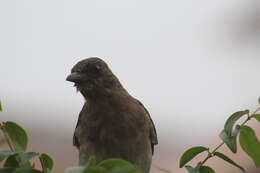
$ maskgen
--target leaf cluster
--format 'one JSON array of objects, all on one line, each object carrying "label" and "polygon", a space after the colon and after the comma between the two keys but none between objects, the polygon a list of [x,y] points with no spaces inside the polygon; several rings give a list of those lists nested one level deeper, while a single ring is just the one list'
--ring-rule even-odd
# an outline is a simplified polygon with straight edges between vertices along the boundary
[{"label": "leaf cluster", "polygon": [[[245,173],[245,169],[234,161],[224,154],[217,151],[221,146],[226,145],[233,153],[237,153],[237,141],[239,141],[240,146],[244,151],[253,161],[256,167],[260,167],[260,143],[256,135],[254,130],[249,126],[245,125],[249,120],[254,119],[260,122],[260,114],[256,114],[260,110],[259,106],[251,115],[249,110],[240,111],[236,112],[229,116],[225,123],[224,128],[219,135],[219,136],[222,141],[222,143],[218,145],[215,149],[211,150],[207,147],[201,146],[196,146],[189,149],[184,152],[180,159],[179,168],[185,167],[189,173],[215,173],[215,170],[213,168],[204,165],[207,160],[213,157],[217,157],[236,167]],[[186,164],[199,154],[203,152],[207,152],[207,156],[194,167]],[[238,120],[245,116],[246,116],[246,120],[241,124],[236,124]],[[236,139],[239,137],[239,140]]]},{"label": "leaf cluster", "polygon": [[[4,150],[0,149],[0,161],[3,165],[3,168],[0,168],[0,173],[50,173],[53,167],[53,161],[51,157],[47,154],[46,153],[32,152],[28,152],[26,151],[28,142],[28,137],[24,129],[16,123],[8,121],[9,122],[1,122],[0,127],[4,135],[5,139],[9,146],[10,150]],[[40,162],[42,169],[40,170],[35,169],[35,163],[36,159]]]},{"label": "leaf cluster", "polygon": [[127,161],[119,159],[110,159],[104,160],[97,164],[94,156],[91,156],[85,167],[77,167],[69,168],[65,170],[65,173],[142,173],[141,169]]},{"label": "leaf cluster", "polygon": [[[245,125],[249,120],[254,119],[260,122],[260,114],[256,113],[260,110],[259,106],[251,115],[249,110],[239,111],[232,114],[226,121],[224,127],[219,136],[222,141],[215,149],[211,150],[207,147],[201,146],[196,146],[189,149],[184,152],[180,159],[180,168],[185,167],[189,173],[215,173],[213,168],[204,165],[209,158],[217,157],[236,167],[245,173],[245,169],[234,161],[224,154],[217,151],[221,146],[226,145],[233,153],[237,153],[237,139],[239,136],[239,144],[244,151],[253,161],[257,168],[260,166],[260,143],[256,136],[255,131],[249,126]],[[51,173],[54,165],[53,160],[47,153],[31,152],[26,151],[28,142],[28,137],[26,131],[19,125],[14,122],[7,121],[9,122],[0,122],[0,144],[4,141],[9,145],[10,150],[0,150],[0,164],[4,166],[0,169],[0,173]],[[64,173],[142,173],[142,169],[127,161],[119,159],[110,159],[104,160],[97,164],[95,157],[92,155],[85,166],[74,167],[66,169]],[[207,152],[206,158],[193,167],[186,164],[202,152]],[[240,125],[236,124],[238,120],[246,115],[246,120]],[[40,164],[42,169],[35,169],[35,163],[37,160]],[[2,110],[1,101],[0,103],[0,113]]]}]

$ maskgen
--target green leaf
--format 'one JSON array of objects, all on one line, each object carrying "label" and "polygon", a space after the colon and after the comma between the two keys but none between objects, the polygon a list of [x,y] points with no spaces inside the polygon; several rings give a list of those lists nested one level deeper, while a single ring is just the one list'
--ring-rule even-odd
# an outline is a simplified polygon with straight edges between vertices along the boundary
[{"label": "green leaf", "polygon": [[25,131],[22,127],[17,124],[13,122],[5,122],[4,125],[4,130],[8,135],[9,136],[13,146],[14,146],[15,151],[25,151],[27,146],[28,140],[28,139],[27,135]]},{"label": "green leaf", "polygon": [[215,173],[215,171],[211,168],[207,166],[201,166],[199,170],[199,173]]},{"label": "green leaf", "polygon": [[17,169],[12,173],[43,173],[40,171],[35,169],[27,168],[19,168],[21,169]]},{"label": "green leaf", "polygon": [[247,126],[243,125],[245,126],[241,126],[241,129],[239,139],[241,147],[247,154],[247,155],[251,157],[251,158],[254,162],[257,168],[258,167],[260,166],[260,144],[253,129],[251,127]]},{"label": "green leaf", "polygon": [[51,171],[53,167],[53,162],[52,158],[48,155],[44,153],[41,153],[39,157],[43,170],[44,173],[47,173]]},{"label": "green leaf", "polygon": [[110,169],[115,168],[113,167],[118,167],[122,166],[133,165],[129,162],[124,160],[118,159],[109,159],[101,161],[98,165],[99,166],[103,167],[109,170]]},{"label": "green leaf", "polygon": [[230,136],[232,135],[232,130],[234,125],[236,121],[242,117],[244,115],[245,115],[249,113],[249,110],[244,110],[246,111],[239,111],[232,114],[227,120],[224,126],[224,129],[229,137]]},{"label": "green leaf", "polygon": [[192,166],[187,165],[185,166],[186,170],[188,170],[189,173],[201,173],[199,171],[202,166],[200,161],[196,166],[194,169]]},{"label": "green leaf", "polygon": [[108,173],[108,171],[101,167],[95,166],[91,167],[88,167],[83,170],[83,173]]},{"label": "green leaf", "polygon": [[134,167],[131,165],[125,165],[127,166],[117,167],[116,167],[110,170],[108,173],[142,173],[142,171],[136,167]]},{"label": "green leaf", "polygon": [[4,167],[6,168],[10,167],[8,168],[19,168],[19,163],[17,159],[18,155],[18,154],[19,153],[15,154],[7,158],[4,164]]},{"label": "green leaf", "polygon": [[197,147],[193,147],[185,151],[183,155],[182,155],[180,160],[179,167],[181,168],[187,163],[200,153],[208,150],[208,148],[201,146],[195,146]]},{"label": "green leaf", "polygon": [[13,173],[15,169],[16,168],[0,168],[0,173]]},{"label": "green leaf", "polygon": [[236,125],[236,126],[232,132],[232,136],[231,134],[232,137],[237,137],[240,131],[240,125]]},{"label": "green leaf", "polygon": [[4,134],[2,133],[4,132],[0,130],[0,146],[4,144],[5,144],[6,140]]},{"label": "green leaf", "polygon": [[260,122],[260,114],[252,114],[251,117],[256,119],[256,120]]},{"label": "green leaf", "polygon": [[3,133],[4,132],[0,130],[0,146],[6,142],[5,137]]},{"label": "green leaf", "polygon": [[91,167],[96,166],[96,157],[94,156],[90,156],[90,157],[85,167]]},{"label": "green leaf", "polygon": [[220,134],[219,136],[222,140],[228,147],[233,153],[236,153],[237,151],[236,136],[228,136],[228,135],[224,129]]},{"label": "green leaf", "polygon": [[18,154],[17,159],[19,163],[19,166],[22,168],[31,168],[31,165],[30,160],[39,154],[36,152],[22,152]]},{"label": "green leaf", "polygon": [[129,162],[124,160],[118,159],[108,159],[100,162],[97,166],[98,166],[105,169],[101,172],[108,171],[108,173],[142,173],[141,169]]},{"label": "green leaf", "polygon": [[195,169],[197,168],[194,168],[188,165],[185,166],[185,167],[188,172],[191,173],[200,173]]},{"label": "green leaf", "polygon": [[0,161],[2,161],[12,155],[17,154],[17,152],[8,151],[2,150],[0,150]]},{"label": "green leaf", "polygon": [[5,162],[4,167],[19,168],[31,168],[30,160],[34,157],[38,155],[38,153],[34,152],[15,152],[7,158]]},{"label": "green leaf", "polygon": [[0,102],[0,112],[2,112],[3,111],[1,101]]},{"label": "green leaf", "polygon": [[65,171],[65,173],[83,173],[84,167],[82,166],[78,167],[67,168]]},{"label": "green leaf", "polygon": [[222,159],[235,166],[240,169],[245,173],[245,172],[244,168],[236,163],[232,160],[222,153],[216,152],[215,152],[212,154]]},{"label": "green leaf", "polygon": [[237,135],[239,134],[240,130],[240,125],[236,125],[235,129],[232,132],[231,136],[228,136],[227,132],[224,130],[221,132],[219,136],[222,140],[234,154],[235,153],[237,152]]}]

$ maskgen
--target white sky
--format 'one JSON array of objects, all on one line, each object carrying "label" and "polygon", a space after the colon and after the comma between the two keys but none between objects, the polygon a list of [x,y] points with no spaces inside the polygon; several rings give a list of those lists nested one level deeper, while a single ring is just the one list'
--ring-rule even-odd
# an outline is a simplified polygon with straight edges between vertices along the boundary
[{"label": "white sky", "polygon": [[[168,0],[157,1],[145,0],[141,1],[133,0],[111,0],[107,1],[95,0],[82,1],[56,0],[11,0],[0,2],[0,40],[1,52],[0,75],[1,79],[0,92],[4,108],[3,120],[13,120],[37,127],[42,130],[70,137],[74,129],[78,114],[83,104],[83,99],[65,79],[73,65],[82,58],[97,56],[105,60],[127,89],[132,95],[141,100],[150,112],[152,117],[155,122],[160,140],[172,143],[179,142],[178,148],[182,149],[195,143],[217,139],[217,134],[221,129],[226,118],[235,111],[248,108],[253,109],[257,106],[257,97],[260,96],[259,68],[260,42],[259,26],[254,24],[254,15],[259,9],[260,5],[259,1],[229,0],[207,1],[199,0],[195,1],[189,0],[180,1]],[[258,34],[253,28],[258,26]],[[215,136],[209,139],[204,136]]]}]

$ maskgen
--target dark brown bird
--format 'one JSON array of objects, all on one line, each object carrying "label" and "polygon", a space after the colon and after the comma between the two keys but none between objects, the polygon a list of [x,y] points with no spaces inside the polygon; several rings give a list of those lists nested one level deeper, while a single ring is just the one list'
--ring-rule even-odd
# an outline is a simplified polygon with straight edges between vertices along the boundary
[{"label": "dark brown bird", "polygon": [[131,162],[141,167],[145,173],[149,172],[154,149],[154,145],[158,144],[156,131],[152,120],[148,112],[142,104],[141,102],[131,96],[122,86],[118,79],[111,71],[106,63],[102,60],[98,58],[88,58],[79,62],[72,68],[71,73],[66,80],[72,82],[74,82],[77,89],[84,97],[86,101],[80,113],[74,134],[73,143],[79,150],[79,165],[84,165],[88,160],[90,156],[95,155],[98,162],[99,161],[110,158],[120,158]]}]

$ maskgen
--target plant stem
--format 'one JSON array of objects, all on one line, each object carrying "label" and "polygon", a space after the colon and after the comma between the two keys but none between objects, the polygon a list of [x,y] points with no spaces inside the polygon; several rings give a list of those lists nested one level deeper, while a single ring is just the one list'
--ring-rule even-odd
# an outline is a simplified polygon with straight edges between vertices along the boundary
[{"label": "plant stem", "polygon": [[260,110],[260,106],[252,113],[255,114]]},{"label": "plant stem", "polygon": [[9,147],[11,151],[15,151],[11,143],[11,141],[9,137],[4,128],[4,126],[1,122],[0,124],[0,128],[2,131],[6,140]]},{"label": "plant stem", "polygon": [[[213,157],[215,156],[211,154],[213,154],[221,147],[226,143],[223,142],[221,143],[211,152],[209,152],[209,153],[206,157],[201,163],[202,166],[206,161],[212,157]],[[242,126],[248,122],[251,118],[249,114],[248,117],[240,126]],[[252,113],[255,114],[260,110],[260,106]]]},{"label": "plant stem", "polygon": [[217,146],[211,153],[210,151],[208,155],[201,163],[202,166],[209,158],[213,157],[215,157],[211,154],[217,151],[223,144],[224,146],[224,142],[223,142]]},{"label": "plant stem", "polygon": [[212,152],[213,153],[217,151],[223,144],[224,146],[224,142],[223,142],[217,146]]},{"label": "plant stem", "polygon": [[203,165],[209,158],[214,157],[209,153],[207,157],[201,162],[201,165]]}]

